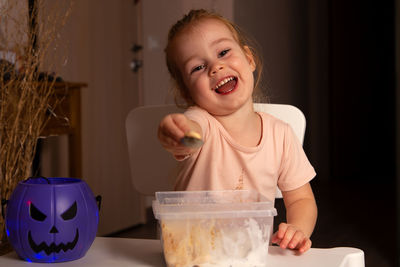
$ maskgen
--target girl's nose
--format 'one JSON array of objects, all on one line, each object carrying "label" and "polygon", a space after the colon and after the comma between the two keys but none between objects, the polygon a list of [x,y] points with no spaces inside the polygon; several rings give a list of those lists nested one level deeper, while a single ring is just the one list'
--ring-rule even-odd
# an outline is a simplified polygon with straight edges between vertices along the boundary
[{"label": "girl's nose", "polygon": [[217,63],[214,64],[210,70],[210,75],[214,75],[221,70],[225,68],[224,67],[222,63],[217,62]]}]

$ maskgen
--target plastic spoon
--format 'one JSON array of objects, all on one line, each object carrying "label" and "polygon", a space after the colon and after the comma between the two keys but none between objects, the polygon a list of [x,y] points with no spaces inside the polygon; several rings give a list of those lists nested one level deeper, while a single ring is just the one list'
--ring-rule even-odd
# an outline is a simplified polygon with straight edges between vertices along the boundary
[{"label": "plastic spoon", "polygon": [[202,146],[204,142],[203,141],[199,133],[192,131],[187,132],[185,135],[181,140],[181,144],[185,145],[184,146],[196,148]]}]

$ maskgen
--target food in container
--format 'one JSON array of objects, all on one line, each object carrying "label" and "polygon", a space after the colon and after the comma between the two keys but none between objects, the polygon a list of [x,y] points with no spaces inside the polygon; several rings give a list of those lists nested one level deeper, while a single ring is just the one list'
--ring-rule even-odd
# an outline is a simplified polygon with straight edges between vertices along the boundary
[{"label": "food in container", "polygon": [[244,267],[266,266],[268,259],[268,249],[273,223],[273,217],[277,214],[272,202],[253,190],[226,190],[224,191],[191,191],[157,192],[156,198],[153,202],[153,210],[156,218],[158,219],[161,231],[161,240],[165,259],[168,267],[190,267],[197,266],[202,267],[221,266]]}]

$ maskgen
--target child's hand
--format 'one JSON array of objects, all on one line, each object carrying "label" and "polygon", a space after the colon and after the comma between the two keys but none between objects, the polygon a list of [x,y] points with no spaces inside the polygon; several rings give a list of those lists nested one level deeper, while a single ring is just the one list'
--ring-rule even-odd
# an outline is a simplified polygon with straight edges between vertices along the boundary
[{"label": "child's hand", "polygon": [[277,232],[273,236],[271,242],[277,244],[284,249],[288,248],[291,249],[295,249],[302,253],[306,252],[311,246],[311,240],[299,229],[295,226],[290,224],[285,223],[281,223]]},{"label": "child's hand", "polygon": [[177,159],[183,159],[184,157],[193,153],[198,149],[196,148],[185,146],[181,143],[181,139],[186,135],[184,134],[193,130],[197,132],[199,131],[198,127],[184,115],[179,113],[174,114],[170,114],[163,118],[163,119],[160,123],[158,131],[158,137],[162,146],[168,151],[172,153]]}]

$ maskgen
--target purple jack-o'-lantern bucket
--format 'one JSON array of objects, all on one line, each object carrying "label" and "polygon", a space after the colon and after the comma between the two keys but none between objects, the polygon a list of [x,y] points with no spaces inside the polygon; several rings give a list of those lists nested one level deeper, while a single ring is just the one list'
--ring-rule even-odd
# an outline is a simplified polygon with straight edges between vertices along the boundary
[{"label": "purple jack-o'-lantern bucket", "polygon": [[[73,178],[40,178],[30,178],[18,184],[7,203],[6,218],[6,230],[10,243],[21,258],[28,261],[39,262],[59,262],[75,260],[84,256],[95,238],[99,219],[100,197],[95,198],[87,183],[79,179]],[[99,203],[97,206],[96,199]]]}]

